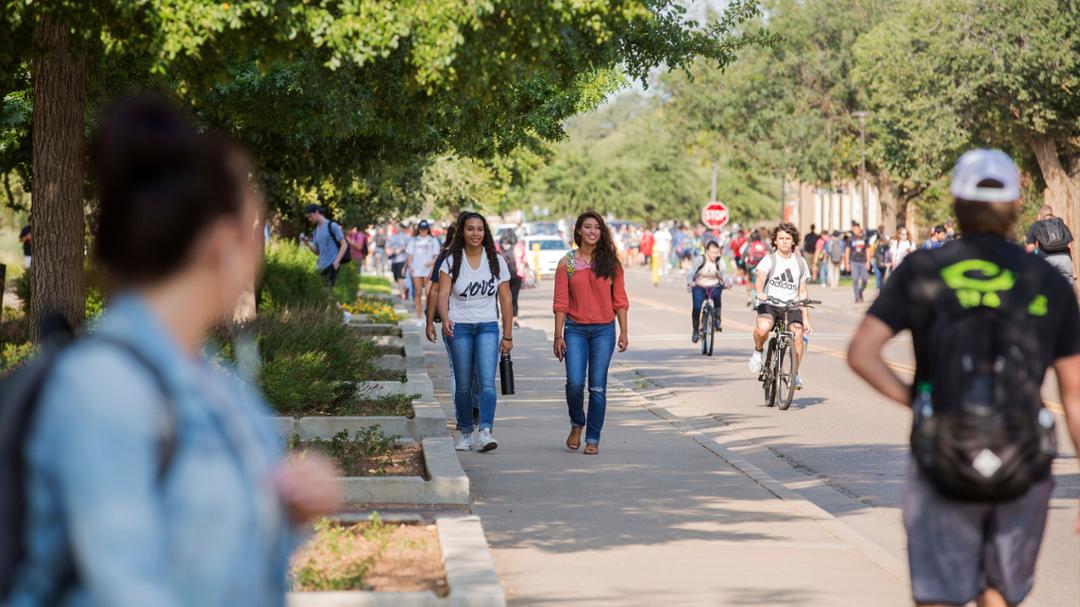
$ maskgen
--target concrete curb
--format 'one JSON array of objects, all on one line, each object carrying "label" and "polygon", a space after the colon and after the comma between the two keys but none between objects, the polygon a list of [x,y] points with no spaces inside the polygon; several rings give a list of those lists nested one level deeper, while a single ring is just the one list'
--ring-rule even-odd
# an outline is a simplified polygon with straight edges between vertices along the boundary
[{"label": "concrete curb", "polygon": [[477,516],[439,518],[436,522],[445,572],[449,588],[449,596],[439,598],[430,592],[416,592],[404,593],[355,591],[335,592],[289,593],[287,597],[287,607],[504,607],[506,603],[505,596],[494,569],[480,520]]},{"label": "concrete curb", "polygon": [[469,505],[469,480],[461,466],[450,437],[425,438],[421,442],[429,480],[418,477],[344,477],[342,481],[346,502],[351,505],[368,504]]},{"label": "concrete curb", "polygon": [[[830,513],[789,488],[766,472],[730,450],[724,445],[665,408],[654,404],[644,394],[642,390],[634,389],[615,374],[609,374],[609,382],[617,383],[620,388],[636,395],[645,409],[669,423],[704,448],[722,459],[734,468],[783,501],[802,515],[812,520],[837,538],[846,543],[880,568],[901,581],[907,581],[907,566],[884,548],[862,535]],[[660,390],[652,390],[667,398],[682,400],[672,393]]]}]

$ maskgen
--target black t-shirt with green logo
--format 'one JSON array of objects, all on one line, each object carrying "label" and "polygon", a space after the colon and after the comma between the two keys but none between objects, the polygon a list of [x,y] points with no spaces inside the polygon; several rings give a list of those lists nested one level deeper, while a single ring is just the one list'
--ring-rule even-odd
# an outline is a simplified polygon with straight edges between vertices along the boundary
[{"label": "black t-shirt with green logo", "polygon": [[1041,258],[1025,254],[1022,249],[999,237],[986,235],[973,235],[948,243],[939,249],[913,251],[895,271],[867,313],[883,321],[896,333],[908,328],[912,333],[916,357],[916,382],[933,381],[931,365],[930,338],[937,320],[955,309],[958,301],[963,308],[988,307],[1012,312],[1016,304],[998,295],[1018,287],[1018,277],[1033,273],[1038,288],[1023,312],[1023,320],[1042,345],[1042,372],[1056,360],[1080,353],[1080,308],[1070,286],[1060,273]]}]

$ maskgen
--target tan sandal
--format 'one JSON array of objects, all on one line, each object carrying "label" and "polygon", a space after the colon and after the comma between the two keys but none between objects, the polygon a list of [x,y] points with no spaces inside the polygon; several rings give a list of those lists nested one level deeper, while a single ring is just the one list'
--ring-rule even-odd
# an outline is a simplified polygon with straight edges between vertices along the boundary
[{"label": "tan sandal", "polygon": [[572,427],[569,435],[566,441],[566,445],[568,449],[575,451],[581,447],[581,440],[582,428],[578,427]]},{"label": "tan sandal", "polygon": [[587,443],[583,452],[586,455],[595,455],[599,453],[599,448],[598,444],[594,443]]}]

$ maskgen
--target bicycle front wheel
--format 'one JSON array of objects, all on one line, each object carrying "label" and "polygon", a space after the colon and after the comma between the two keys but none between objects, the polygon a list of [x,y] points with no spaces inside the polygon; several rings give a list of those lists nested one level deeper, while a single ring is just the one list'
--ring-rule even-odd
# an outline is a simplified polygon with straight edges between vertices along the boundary
[{"label": "bicycle front wheel", "polygon": [[778,358],[776,383],[777,389],[777,397],[779,409],[785,410],[790,407],[795,390],[796,374],[796,361],[795,350],[792,343],[783,343]]},{"label": "bicycle front wheel", "polygon": [[708,352],[708,337],[710,330],[708,315],[708,306],[703,306],[699,316],[699,337],[702,355],[706,355]]},{"label": "bicycle front wheel", "polygon": [[712,307],[710,306],[703,318],[704,335],[703,338],[703,353],[708,356],[713,356],[714,343],[716,328],[714,322],[714,315]]},{"label": "bicycle front wheel", "polygon": [[777,363],[776,356],[776,342],[775,338],[771,338],[768,343],[761,379],[763,387],[766,406],[771,407],[775,405],[777,392],[776,388],[777,384],[775,380]]}]

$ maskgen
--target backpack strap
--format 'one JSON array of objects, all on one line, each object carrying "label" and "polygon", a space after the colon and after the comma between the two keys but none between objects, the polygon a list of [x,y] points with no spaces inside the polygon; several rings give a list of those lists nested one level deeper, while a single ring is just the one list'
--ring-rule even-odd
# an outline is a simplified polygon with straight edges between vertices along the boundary
[{"label": "backpack strap", "polygon": [[[776,256],[775,252],[769,252],[768,258],[770,261],[770,268],[766,279],[765,286],[767,286],[771,280],[774,275],[776,268]],[[756,274],[756,268],[755,271]]]},{"label": "backpack strap", "polygon": [[159,484],[163,482],[171,466],[178,443],[178,415],[163,375],[159,368],[129,342],[112,336],[104,335],[94,335],[90,339],[110,346],[121,351],[138,364],[151,376],[163,399],[165,419],[161,436],[161,448],[159,455],[157,474],[157,480]]}]

